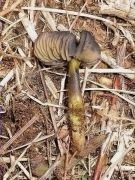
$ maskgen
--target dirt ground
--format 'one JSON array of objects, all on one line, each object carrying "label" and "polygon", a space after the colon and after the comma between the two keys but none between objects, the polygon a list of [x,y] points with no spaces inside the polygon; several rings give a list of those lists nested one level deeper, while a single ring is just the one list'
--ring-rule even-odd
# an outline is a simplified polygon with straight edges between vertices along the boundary
[{"label": "dirt ground", "polygon": [[[135,27],[134,14],[127,16],[126,9],[129,4],[122,1],[99,1],[89,0],[86,2],[82,0],[36,0],[15,1],[13,0],[0,0],[0,105],[0,179],[19,180],[26,179],[39,180],[48,179],[61,179],[65,180],[69,179],[78,180],[110,180],[131,180],[135,179],[135,135],[134,131],[135,125],[135,113],[134,109],[135,103],[135,94],[134,90],[135,76],[135,58],[134,49]],[[59,166],[57,163],[60,155],[65,154],[68,156],[71,139],[70,127],[68,120],[68,96],[67,91],[68,87],[67,78],[68,66],[53,66],[45,65],[36,58],[33,51],[35,37],[33,31],[38,35],[42,32],[54,31],[55,29],[60,31],[70,29],[73,33],[77,35],[84,30],[91,32],[100,46],[102,53],[99,63],[93,68],[93,72],[90,72],[91,68],[81,65],[80,70],[80,85],[82,90],[85,107],[85,116],[86,138],[91,146],[90,154],[79,159],[69,171],[64,168],[64,174],[61,178],[55,171]],[[103,4],[112,8],[108,13],[102,11]],[[42,9],[36,9],[36,7],[49,8],[54,11],[42,11]],[[91,141],[91,139],[98,136],[100,143],[95,141]],[[120,15],[119,13],[119,7],[126,7]],[[71,15],[71,11],[81,13],[76,15]],[[63,14],[55,10],[66,10]],[[23,17],[20,17],[19,13],[23,13]],[[102,134],[107,137],[102,139]],[[26,8],[34,7],[30,10]],[[49,16],[46,12],[50,12]],[[26,25],[24,25],[24,18]],[[86,16],[82,15],[83,12]]]}]

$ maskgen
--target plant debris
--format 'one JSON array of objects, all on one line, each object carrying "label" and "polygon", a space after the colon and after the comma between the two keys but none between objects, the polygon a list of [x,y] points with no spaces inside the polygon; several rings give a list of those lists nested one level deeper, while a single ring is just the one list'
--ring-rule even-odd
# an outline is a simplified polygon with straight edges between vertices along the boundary
[{"label": "plant debris", "polygon": [[[66,180],[70,179],[113,180],[118,179],[122,180],[135,178],[135,135],[134,131],[135,127],[135,113],[134,109],[135,103],[135,65],[134,61],[135,49],[135,24],[134,1],[113,0],[97,1],[74,1],[70,0],[62,1],[57,0],[53,1],[19,0],[15,1],[11,0],[1,0],[0,3],[0,104],[0,179],[34,179],[59,179]],[[76,42],[79,42],[80,37],[80,32],[87,31],[91,33],[95,38],[101,49],[101,56],[100,61],[96,61],[92,67],[82,63],[79,70],[81,94],[83,98],[83,103],[84,109],[76,114],[81,118],[85,117],[81,124],[83,130],[83,134],[86,138],[86,148],[78,155],[75,151],[71,152],[70,146],[72,141],[72,134],[68,119],[69,108],[68,103],[68,89],[67,80],[69,76],[67,73],[67,67],[60,64],[55,64],[52,66],[43,64],[34,56],[34,43],[38,36],[43,32],[49,34],[54,31],[58,34],[63,33],[59,31],[70,31],[76,38]]]}]

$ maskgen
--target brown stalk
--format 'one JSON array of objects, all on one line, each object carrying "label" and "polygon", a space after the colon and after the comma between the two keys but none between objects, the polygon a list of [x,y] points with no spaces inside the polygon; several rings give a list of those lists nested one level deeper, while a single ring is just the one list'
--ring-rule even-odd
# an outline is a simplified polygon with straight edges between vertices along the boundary
[{"label": "brown stalk", "polygon": [[68,162],[66,162],[66,166],[65,167],[66,155],[64,155],[61,157],[60,158],[60,163],[57,167],[55,171],[55,174],[59,180],[61,180],[64,176],[65,171],[67,175],[68,175],[68,174],[73,167],[76,166],[79,161],[87,156],[91,153],[94,153],[96,149],[102,145],[106,138],[106,135],[98,135],[100,136],[96,136],[89,140],[91,141],[86,145],[84,149],[79,155],[78,157],[78,153],[73,153],[75,154],[69,153],[68,156]]},{"label": "brown stalk", "polygon": [[84,109],[84,104],[83,99],[81,93],[79,75],[79,67],[80,63],[78,60],[74,59],[72,59],[69,63],[69,68],[68,91],[68,98],[69,114],[69,118],[71,129],[71,140],[72,146],[71,144],[72,150],[73,152],[78,151],[78,152],[82,152],[84,148],[85,144],[85,134],[84,123],[85,119],[84,114],[85,114]]}]

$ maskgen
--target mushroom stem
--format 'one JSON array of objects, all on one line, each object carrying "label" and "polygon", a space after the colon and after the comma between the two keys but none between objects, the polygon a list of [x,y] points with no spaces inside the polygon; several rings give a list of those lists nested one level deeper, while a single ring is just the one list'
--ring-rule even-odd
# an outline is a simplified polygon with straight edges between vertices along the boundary
[{"label": "mushroom stem", "polygon": [[69,116],[69,120],[71,128],[71,150],[74,152],[81,152],[84,150],[85,142],[85,128],[84,124],[85,118],[85,114],[83,98],[82,98],[80,85],[79,68],[80,63],[78,60],[74,59],[72,59],[69,63],[69,68],[68,91],[68,98]]}]

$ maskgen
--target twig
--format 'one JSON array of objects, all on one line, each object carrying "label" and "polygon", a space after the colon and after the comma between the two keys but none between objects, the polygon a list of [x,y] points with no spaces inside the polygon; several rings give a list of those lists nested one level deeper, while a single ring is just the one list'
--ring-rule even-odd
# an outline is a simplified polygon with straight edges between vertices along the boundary
[{"label": "twig", "polygon": [[22,164],[23,163],[18,162],[17,164],[19,167],[24,173],[28,179],[32,179],[31,178],[30,174],[27,170]]},{"label": "twig", "polygon": [[[65,76],[62,78],[61,83],[60,93],[59,98],[59,105],[62,105],[64,93],[63,91],[65,87],[66,75],[65,73]],[[61,116],[62,114],[60,107],[58,110],[58,116]]]},{"label": "twig", "polygon": [[11,180],[15,180],[19,178],[25,178],[21,176],[22,172],[22,170],[19,171],[19,172],[14,175],[14,176],[9,179]]},{"label": "twig", "polygon": [[[115,74],[116,73],[124,75],[122,76],[127,76],[127,74],[135,74],[135,70],[127,69],[125,69],[121,67],[113,69],[87,69],[87,72],[90,73],[96,73],[100,74],[105,73],[114,73]],[[79,72],[81,73],[85,73],[85,69],[80,69]]]},{"label": "twig", "polygon": [[67,17],[68,26],[70,27],[71,24],[68,12],[67,11],[67,4],[66,0],[64,0],[64,7],[66,11],[66,19]]},{"label": "twig", "polygon": [[114,32],[114,39],[112,41],[112,45],[116,47],[120,39],[120,34],[118,29],[116,28],[118,27],[115,27],[112,25],[108,23],[104,22],[105,25]]},{"label": "twig", "polygon": [[11,25],[13,22],[1,16],[0,15],[0,20],[6,23]]},{"label": "twig", "polygon": [[37,72],[44,71],[60,76],[65,76],[65,73],[59,73],[53,70],[52,72],[51,69],[52,68],[43,68]]},{"label": "twig", "polygon": [[15,76],[17,88],[19,92],[20,92],[22,88],[20,80],[20,71],[17,60],[14,60],[15,64]]},{"label": "twig", "polygon": [[[34,11],[30,11],[30,20],[33,24],[34,20],[34,14],[35,12]],[[35,7],[36,1],[37,0],[31,0],[30,5],[32,6],[30,7]]]},{"label": "twig", "polygon": [[[87,69],[87,72],[90,73],[96,73],[101,74],[104,73],[102,74],[106,73],[121,74],[124,76],[126,76],[126,74],[135,74],[135,70],[130,69],[126,69],[119,67],[120,68],[108,69],[98,69],[100,68],[96,69]],[[43,71],[44,71],[54,74],[61,76],[62,76],[66,75],[64,73],[60,73],[53,71],[49,70],[52,68],[44,68],[40,70]],[[79,73],[85,73],[85,69],[79,69]]]},{"label": "twig", "polygon": [[[129,72],[128,74],[127,72],[124,68],[118,65],[117,64],[115,59],[108,55],[103,52],[101,52],[101,57],[102,61],[103,61],[111,67],[115,69],[121,69],[121,74],[126,77],[133,80],[134,78],[135,80],[135,75],[134,75]],[[125,70],[126,74],[124,72]],[[123,73],[122,71],[123,69]],[[135,72],[134,70],[133,72]]]},{"label": "twig", "polygon": [[56,105],[58,104],[53,104],[49,102],[44,103],[42,102],[38,99],[26,92],[22,90],[21,92],[26,95],[31,99],[39,104],[43,106],[47,106],[52,107],[62,108],[66,109],[66,107],[64,106]]},{"label": "twig", "polygon": [[26,56],[22,49],[19,47],[17,49],[19,53],[21,56],[21,57],[25,58],[23,59],[25,63],[30,67],[28,68],[32,68],[33,66],[31,62],[29,61],[31,60],[25,59]]},{"label": "twig", "polygon": [[[11,163],[11,161],[10,157],[1,157],[1,161],[4,161],[6,163]],[[21,162],[25,162],[28,161],[28,158],[24,158],[20,159]],[[14,156],[14,158],[15,158],[15,157]]]},{"label": "twig", "polygon": [[[86,66],[85,73],[82,87],[82,95],[84,95],[85,87],[86,87],[87,79],[89,75],[90,72],[88,71],[91,70],[90,68],[89,70]],[[98,66],[100,62],[99,62],[92,67],[94,68],[91,68],[94,69]]]},{"label": "twig", "polygon": [[[68,11],[60,9],[47,8],[39,7],[22,7],[23,10],[29,10],[42,11],[55,13],[64,14],[68,13],[70,15],[78,16],[78,12],[72,11]],[[84,13],[80,13],[79,16],[82,17],[87,17],[88,18],[97,20],[110,23],[110,24],[114,25],[114,22],[111,21],[104,18],[93,15],[88,14]]]},{"label": "twig", "polygon": [[104,88],[85,88],[85,91],[113,91],[122,93],[127,94],[135,95],[135,92],[131,91],[122,90],[118,89],[114,89]]}]

